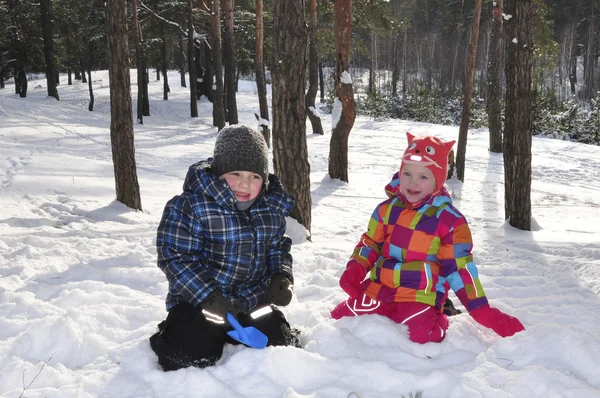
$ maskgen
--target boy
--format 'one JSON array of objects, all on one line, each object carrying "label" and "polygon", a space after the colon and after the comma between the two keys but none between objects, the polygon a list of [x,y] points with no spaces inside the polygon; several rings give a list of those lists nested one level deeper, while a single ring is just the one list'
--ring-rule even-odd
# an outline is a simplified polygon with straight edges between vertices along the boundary
[{"label": "boy", "polygon": [[[455,141],[445,143],[433,136],[416,137],[407,132],[408,146],[403,155],[400,168],[386,188],[389,199],[376,206],[368,226],[368,231],[363,234],[340,280],[340,285],[350,298],[336,307],[331,314],[334,319],[365,314],[378,314],[386,316],[394,321],[408,326],[410,340],[418,343],[441,342],[445,337],[449,322],[442,309],[450,287],[474,319],[484,326],[491,328],[502,337],[510,336],[525,329],[518,319],[490,307],[478,276],[478,271],[471,254],[472,246],[471,233],[465,218],[452,204],[449,194],[443,186],[447,175],[448,155]],[[364,281],[368,271],[370,277]]]},{"label": "boy", "polygon": [[158,362],[165,371],[191,366],[201,367],[212,366],[221,357],[225,343],[240,344],[228,336],[229,326],[226,314],[232,313],[243,326],[253,326],[268,336],[268,345],[298,345],[297,336],[292,331],[282,312],[272,305],[285,306],[291,301],[293,284],[291,246],[291,239],[285,235],[286,225],[285,217],[291,210],[294,200],[284,190],[276,176],[268,173],[268,155],[266,142],[261,134],[249,127],[238,125],[225,128],[219,133],[215,145],[213,158],[193,164],[187,173],[182,194],[174,197],[166,204],[157,233],[158,266],[165,273],[169,283],[169,290],[166,300],[168,316],[159,326],[159,331],[150,338],[151,347],[158,356]]}]

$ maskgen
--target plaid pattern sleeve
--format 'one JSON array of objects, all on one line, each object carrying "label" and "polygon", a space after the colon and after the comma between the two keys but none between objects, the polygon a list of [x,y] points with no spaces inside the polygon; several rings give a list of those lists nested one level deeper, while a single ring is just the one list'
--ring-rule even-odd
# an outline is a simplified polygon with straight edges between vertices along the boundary
[{"label": "plaid pattern sleeve", "polygon": [[[156,245],[158,257],[158,267],[166,274],[171,290],[180,295],[193,306],[198,307],[218,286],[201,262],[200,252],[202,247],[203,231],[201,226],[191,217],[193,213],[189,199],[186,194],[172,198],[166,205],[158,228]],[[171,307],[176,304],[167,302],[167,307]]]},{"label": "plaid pattern sleeve", "polygon": [[368,271],[372,269],[378,259],[381,255],[382,246],[385,239],[383,218],[379,214],[386,214],[387,201],[377,206],[378,207],[373,212],[368,224],[368,230],[361,237],[359,242],[355,248],[350,261],[355,261],[359,263]]},{"label": "plaid pattern sleeve", "polygon": [[441,245],[438,254],[438,260],[441,266],[440,276],[446,280],[461,302],[469,312],[486,304],[487,304],[487,299],[478,274],[478,270],[475,264],[471,253],[473,245],[470,229],[463,216],[457,218],[454,224],[441,239]]},{"label": "plaid pattern sleeve", "polygon": [[275,237],[271,241],[270,247],[266,255],[266,262],[270,276],[271,276],[277,273],[282,273],[293,282],[292,265],[293,261],[291,253],[290,254],[292,241],[285,233],[286,229],[286,222],[284,217]]}]

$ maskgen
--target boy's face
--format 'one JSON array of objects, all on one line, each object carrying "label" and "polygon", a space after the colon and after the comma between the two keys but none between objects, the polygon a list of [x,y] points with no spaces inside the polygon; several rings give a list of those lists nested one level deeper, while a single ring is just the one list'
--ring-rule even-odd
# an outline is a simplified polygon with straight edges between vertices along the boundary
[{"label": "boy's face", "polygon": [[241,202],[249,201],[255,199],[261,191],[263,183],[263,180],[261,176],[255,173],[247,171],[232,171],[219,176],[219,179],[225,179],[230,188],[234,193],[237,200]]},{"label": "boy's face", "polygon": [[415,203],[427,197],[435,191],[436,183],[435,178],[431,170],[424,166],[417,164],[406,163],[402,169],[400,175],[400,191],[410,202]]}]

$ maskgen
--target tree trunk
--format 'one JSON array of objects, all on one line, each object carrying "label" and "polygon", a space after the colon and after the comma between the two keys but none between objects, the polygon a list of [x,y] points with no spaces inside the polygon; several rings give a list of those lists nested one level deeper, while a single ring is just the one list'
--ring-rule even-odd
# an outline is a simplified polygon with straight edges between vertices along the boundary
[{"label": "tree trunk", "polygon": [[590,100],[594,98],[596,94],[595,73],[595,64],[597,59],[595,37],[595,12],[594,1],[591,1],[591,15],[589,20],[588,37],[587,52],[584,75],[584,89],[582,90],[583,98],[587,100]]},{"label": "tree trunk", "polygon": [[489,54],[487,80],[487,93],[486,108],[489,124],[489,151],[496,153],[502,153],[502,132],[501,109],[501,71],[500,66],[502,54],[502,24],[503,0],[496,0],[493,10],[493,18],[489,45],[490,47]]},{"label": "tree trunk", "polygon": [[334,30],[336,37],[336,64],[335,75],[336,99],[332,115],[332,136],[330,141],[329,164],[328,170],[330,178],[348,182],[348,139],[356,117],[356,106],[353,95],[353,88],[349,70],[349,64],[351,37],[352,0],[339,0],[335,1],[334,13],[335,17]]},{"label": "tree trunk", "polygon": [[213,96],[213,125],[217,127],[219,132],[225,125],[225,116],[223,84],[222,71],[221,33],[220,14],[219,0],[212,0],[212,31],[213,41],[212,45],[213,51],[213,58],[215,78],[215,88]]},{"label": "tree trunk", "polygon": [[111,119],[110,130],[113,162],[116,186],[116,200],[131,208],[137,210],[142,210],[141,200],[136,168],[132,106],[127,34],[127,0],[107,0],[107,23],[109,70]]},{"label": "tree trunk", "polygon": [[236,100],[235,58],[234,35],[234,15],[233,17],[234,7],[233,0],[223,0],[225,31],[223,46],[225,65],[225,88],[226,92],[227,120],[230,125],[238,123],[237,105]]},{"label": "tree trunk", "polygon": [[93,111],[95,99],[94,100],[94,95],[93,91],[91,74],[92,56],[92,54],[93,56],[91,43],[86,38],[88,54],[86,65],[86,67],[88,78],[88,89],[90,97],[90,101],[88,105],[88,111]]},{"label": "tree trunk", "polygon": [[506,103],[504,137],[505,209],[505,217],[513,227],[524,230],[531,230],[531,167],[532,155],[531,151],[532,139],[532,54],[533,50],[532,31],[533,21],[531,0],[505,0],[505,13],[513,16],[505,24],[504,28],[506,32],[505,39],[507,55],[505,70],[507,84],[506,91]]},{"label": "tree trunk", "polygon": [[178,59],[179,61],[180,79],[180,83],[181,87],[186,87],[185,70],[185,64],[186,58],[184,48],[183,46],[184,38],[183,34],[180,35],[179,46],[179,55]]},{"label": "tree trunk", "polygon": [[67,68],[68,84],[68,85],[72,85],[72,72],[71,68]]},{"label": "tree trunk", "polygon": [[167,36],[166,38],[164,23],[161,23],[160,31],[162,43],[161,48],[162,67],[163,83],[163,100],[168,100],[168,94],[170,90],[168,82],[167,69],[167,57],[166,44]]},{"label": "tree trunk", "polygon": [[52,13],[51,0],[40,0],[40,6],[41,22],[44,46],[44,53],[46,68],[46,75],[48,96],[53,97],[57,100],[59,100],[59,96],[57,88],[57,83],[54,63],[53,44]]},{"label": "tree trunk", "polygon": [[191,117],[198,117],[197,98],[197,89],[194,62],[194,38],[193,15],[193,0],[188,0],[187,12],[188,16],[187,24],[188,32],[187,42],[189,46],[187,46],[189,82],[190,88],[190,107]]},{"label": "tree trunk", "polygon": [[263,18],[263,0],[256,0],[256,43],[255,66],[255,71],[260,113],[260,118],[258,121],[259,128],[269,147],[271,146],[270,128],[268,123],[269,119],[269,111],[267,99],[267,94],[263,58],[264,37]]},{"label": "tree trunk", "polygon": [[397,96],[397,84],[399,79],[400,71],[401,54],[400,49],[400,33],[395,34],[395,40],[393,46],[393,61],[392,84],[392,96]]},{"label": "tree trunk", "polygon": [[320,94],[320,101],[321,103],[325,103],[325,96],[324,77],[323,66],[323,62],[319,62],[319,74]]},{"label": "tree trunk", "polygon": [[145,64],[144,59],[145,57],[142,45],[143,40],[139,23],[138,18],[137,0],[132,0],[132,5],[133,25],[136,33],[135,38],[136,65],[137,79],[137,120],[139,124],[143,124],[143,118],[144,114],[143,110],[144,98],[144,82]]},{"label": "tree trunk", "polygon": [[24,68],[20,67],[18,70],[17,75],[17,81],[18,83],[16,84],[17,92],[21,98],[26,98],[26,96],[28,88],[28,83],[26,75]]},{"label": "tree trunk", "polygon": [[317,41],[317,0],[309,0],[309,12],[310,16],[309,29],[310,38],[309,53],[309,87],[305,97],[307,113],[309,119],[311,123],[313,133],[316,134],[324,135],[321,119],[315,105],[315,101],[318,88],[318,64]]},{"label": "tree trunk", "polygon": [[475,62],[475,58],[477,51],[481,8],[482,4],[482,0],[476,0],[475,4],[473,21],[471,42],[469,48],[469,54],[467,62],[463,99],[463,103],[461,120],[461,124],[459,130],[459,136],[457,148],[456,164],[457,172],[457,178],[464,183],[465,165],[466,149],[470,116],[471,101],[472,97],[474,72]]},{"label": "tree trunk", "polygon": [[273,162],[275,174],[279,176],[284,187],[296,199],[291,215],[311,233],[311,212],[312,202],[310,188],[310,173],[306,137],[306,115],[305,102],[297,100],[304,97],[305,89],[305,66],[307,35],[304,17],[304,0],[276,1],[274,8],[274,50],[272,87],[273,105]]}]

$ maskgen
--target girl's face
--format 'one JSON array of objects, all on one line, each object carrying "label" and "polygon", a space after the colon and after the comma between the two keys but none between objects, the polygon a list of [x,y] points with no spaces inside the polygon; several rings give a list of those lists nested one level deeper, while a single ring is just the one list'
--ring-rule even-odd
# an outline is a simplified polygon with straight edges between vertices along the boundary
[{"label": "girl's face", "polygon": [[255,173],[247,171],[232,171],[219,176],[219,179],[225,179],[230,188],[234,193],[237,200],[241,202],[249,201],[255,199],[260,194],[263,184],[263,180],[261,176]]},{"label": "girl's face", "polygon": [[405,163],[400,173],[400,192],[407,198],[409,202],[414,203],[418,202],[431,194],[435,191],[436,183],[435,178],[431,170],[430,170],[424,166],[417,164]]}]

